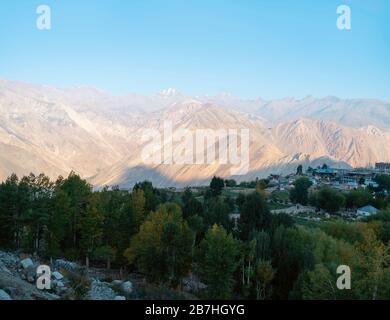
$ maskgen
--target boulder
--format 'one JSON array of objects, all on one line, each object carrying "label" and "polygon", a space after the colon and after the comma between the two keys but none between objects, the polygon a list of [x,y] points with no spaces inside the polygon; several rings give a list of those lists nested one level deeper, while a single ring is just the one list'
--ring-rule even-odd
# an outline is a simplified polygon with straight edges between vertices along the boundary
[{"label": "boulder", "polygon": [[64,278],[62,274],[60,272],[56,271],[52,273],[52,277],[56,280],[62,280]]},{"label": "boulder", "polygon": [[17,289],[13,287],[5,287],[7,288],[3,288],[6,293],[13,299],[18,296],[18,289]]},{"label": "boulder", "polygon": [[193,276],[187,277],[182,279],[182,287],[183,291],[188,292],[197,292],[197,291],[205,289],[207,286],[201,282],[200,281],[198,278],[192,275]]},{"label": "boulder", "polygon": [[20,263],[24,270],[25,269],[26,269],[33,266],[34,265],[33,261],[29,258],[28,258],[21,260]]},{"label": "boulder", "polygon": [[134,290],[132,282],[129,281],[123,282],[120,287],[121,291],[126,295],[129,295],[134,292],[132,291]]},{"label": "boulder", "polygon": [[52,269],[63,269],[67,271],[74,272],[78,271],[80,268],[78,264],[61,259],[57,259],[54,263],[52,267],[54,268]]},{"label": "boulder", "polygon": [[28,282],[33,283],[34,283],[37,275],[36,270],[36,268],[32,265],[30,266],[21,272],[25,275],[25,278]]},{"label": "boulder", "polygon": [[9,269],[16,268],[20,260],[17,255],[11,253],[5,252],[0,251],[0,265],[4,265],[3,266],[8,268]]},{"label": "boulder", "polygon": [[56,280],[54,283],[56,287],[63,288],[65,286],[63,282],[59,280]]},{"label": "boulder", "polygon": [[113,280],[111,283],[112,286],[114,287],[118,287],[118,288],[122,285],[123,281],[121,280]]},{"label": "boulder", "polygon": [[10,270],[0,261],[0,272],[4,272],[10,274],[12,274]]},{"label": "boulder", "polygon": [[91,284],[89,293],[88,294],[88,299],[91,300],[115,300],[116,295],[114,291],[110,288],[109,284],[104,282],[100,282],[99,280],[93,280]]},{"label": "boulder", "polygon": [[0,301],[11,300],[12,300],[11,298],[4,290],[0,289]]},{"label": "boulder", "polygon": [[122,300],[126,300],[126,297],[122,296],[117,296],[113,299],[115,300],[119,300],[117,301]]},{"label": "boulder", "polygon": [[6,273],[0,273],[0,287],[4,291],[14,300],[55,300],[59,299],[59,297],[44,291],[37,288],[35,283],[30,283],[21,279],[19,274],[15,273],[14,275],[10,275]]},{"label": "boulder", "polygon": [[67,288],[66,288],[64,283],[60,280],[54,280],[53,282],[53,286],[55,290],[56,294],[61,295],[62,295],[67,292]]},{"label": "boulder", "polygon": [[19,258],[15,255],[10,253],[0,251],[0,272],[3,272],[8,274],[11,275],[13,270],[15,270],[17,267],[19,262]]}]

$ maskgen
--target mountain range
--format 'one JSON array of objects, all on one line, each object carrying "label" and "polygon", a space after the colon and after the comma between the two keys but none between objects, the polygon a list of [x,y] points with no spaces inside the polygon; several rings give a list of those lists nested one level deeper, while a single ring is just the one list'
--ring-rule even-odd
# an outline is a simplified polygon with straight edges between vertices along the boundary
[{"label": "mountain range", "polygon": [[249,149],[250,171],[242,176],[233,176],[239,181],[266,176],[271,173],[284,174],[294,172],[299,164],[315,167],[324,163],[337,167],[367,167],[381,161],[390,161],[390,103],[373,99],[341,99],[334,97],[316,98],[309,96],[302,99],[288,98],[270,101],[259,99],[242,99],[226,94],[214,96],[186,96],[171,88],[150,96],[131,94],[123,96],[114,96],[93,88],[77,87],[63,89],[4,80],[0,80],[0,181],[14,172],[20,175],[43,172],[54,178],[60,175],[67,176],[72,170],[88,179],[94,186],[115,185],[125,188],[133,186],[138,181],[149,180],[159,187],[207,184],[212,176],[230,177],[232,165],[215,162],[210,164],[163,164],[145,165],[140,154],[147,143],[142,139],[146,129],[153,129],[162,132],[164,123],[169,122],[173,124],[174,129],[185,129],[192,133],[199,129],[249,129],[250,134]]}]

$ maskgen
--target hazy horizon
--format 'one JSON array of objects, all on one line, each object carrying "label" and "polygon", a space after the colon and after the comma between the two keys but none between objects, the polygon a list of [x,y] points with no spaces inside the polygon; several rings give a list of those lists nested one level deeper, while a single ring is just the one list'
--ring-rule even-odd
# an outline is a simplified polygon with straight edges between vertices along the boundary
[{"label": "hazy horizon", "polygon": [[390,103],[390,99],[383,99],[375,97],[359,96],[361,97],[350,97],[338,96],[329,94],[321,96],[318,96],[308,93],[302,96],[292,96],[282,95],[277,97],[265,98],[260,94],[251,97],[247,97],[236,95],[230,92],[217,92],[214,94],[189,94],[177,87],[169,86],[171,87],[164,87],[154,92],[146,93],[137,92],[130,89],[120,94],[111,92],[111,91],[85,83],[83,84],[66,85],[62,86],[45,83],[36,83],[18,79],[7,79],[0,76],[0,81],[24,84],[33,86],[42,87],[60,90],[83,89],[87,89],[94,90],[103,94],[115,97],[125,97],[131,95],[140,95],[146,97],[151,97],[160,94],[164,94],[164,91],[169,90],[176,90],[175,94],[180,94],[186,97],[192,98],[209,97],[211,98],[225,96],[234,98],[245,101],[254,101],[258,100],[267,101],[274,101],[292,99],[298,101],[310,98],[321,100],[321,99],[334,98],[347,101],[356,100],[376,100],[387,103]]}]

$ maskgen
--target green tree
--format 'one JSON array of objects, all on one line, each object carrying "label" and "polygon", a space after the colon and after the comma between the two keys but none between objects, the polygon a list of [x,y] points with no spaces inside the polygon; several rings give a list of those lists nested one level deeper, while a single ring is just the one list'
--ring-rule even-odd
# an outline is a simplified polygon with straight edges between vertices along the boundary
[{"label": "green tree", "polygon": [[311,186],[312,186],[312,182],[307,178],[305,177],[301,177],[297,179],[293,182],[294,187],[290,192],[290,198],[292,202],[297,203],[304,205],[307,205],[308,201],[308,191]]},{"label": "green tree", "polygon": [[275,271],[272,266],[271,262],[269,261],[260,260],[260,261],[256,267],[255,275],[256,289],[256,296],[257,300],[264,300],[271,297],[272,293],[272,289],[270,285],[275,275]]},{"label": "green tree", "polygon": [[249,240],[253,234],[257,231],[262,230],[266,230],[270,227],[272,218],[267,204],[263,196],[256,192],[247,196],[242,206],[241,211],[239,223],[241,234],[242,240]]},{"label": "green tree", "polygon": [[104,245],[99,247],[98,247],[94,250],[93,255],[93,257],[97,260],[101,260],[106,262],[106,266],[107,270],[110,270],[111,268],[111,261],[115,259],[116,255],[116,249],[108,245]]},{"label": "green tree", "polygon": [[235,203],[238,207],[241,210],[244,203],[245,203],[246,197],[243,193],[239,193],[236,199]]},{"label": "green tree", "polygon": [[47,227],[49,220],[51,205],[51,197],[54,190],[54,185],[46,175],[42,174],[36,176],[31,174],[22,178],[19,184],[19,191],[28,194],[28,208],[22,213],[23,225],[24,223],[23,246],[26,251],[32,251],[36,253],[42,254],[45,248],[47,239]]},{"label": "green tree", "polygon": [[196,199],[191,190],[192,189],[186,188],[182,196],[183,210],[183,217],[186,219],[196,215],[202,215],[203,211],[203,208],[201,203]]},{"label": "green tree", "polygon": [[[257,281],[257,265],[259,265],[261,261],[266,261],[266,259],[270,259],[270,253],[271,246],[270,237],[268,233],[264,231],[260,231],[253,234],[253,241],[243,243],[241,251],[242,253],[241,262],[242,260],[242,283],[244,292],[242,293],[246,296],[250,296],[254,280]],[[258,293],[257,288],[255,285],[256,293]]]},{"label": "green tree", "polygon": [[138,183],[134,186],[133,191],[142,190],[145,201],[144,210],[148,213],[155,210],[160,204],[164,202],[164,194],[160,191],[157,189],[153,187],[152,183],[148,181],[143,181],[145,182]]},{"label": "green tree", "polygon": [[187,219],[188,224],[193,233],[192,253],[192,255],[194,255],[196,246],[200,241],[204,234],[204,224],[202,216],[194,215]]},{"label": "green tree", "polygon": [[311,240],[305,240],[305,234],[301,228],[292,227],[287,229],[284,225],[280,225],[275,231],[273,235],[271,251],[272,255],[272,264],[277,270],[273,283],[274,289],[273,298],[278,299],[288,299],[292,289],[302,271],[313,266],[314,261],[312,249],[309,246],[313,244]]},{"label": "green tree", "polygon": [[207,227],[217,224],[222,226],[229,231],[232,227],[232,223],[229,216],[231,210],[228,204],[220,197],[214,197],[209,200],[204,214],[203,219]]},{"label": "green tree", "polygon": [[336,274],[332,275],[328,268],[321,264],[317,264],[313,270],[307,272],[301,285],[302,297],[305,300],[335,300],[338,298],[338,294],[340,290],[336,287],[336,283],[337,279]]},{"label": "green tree", "polygon": [[256,181],[256,191],[262,193],[264,196],[264,193],[263,193],[267,187],[268,185],[268,184],[267,180],[263,179]]},{"label": "green tree", "polygon": [[92,187],[87,181],[83,179],[78,175],[73,172],[71,172],[67,179],[58,179],[55,186],[65,192],[69,199],[70,203],[70,215],[71,219],[68,227],[69,229],[67,233],[67,240],[66,238],[68,248],[76,248],[79,246],[80,234],[80,228],[81,218],[85,212],[88,200],[92,192]]},{"label": "green tree", "polygon": [[233,179],[228,179],[230,180],[225,180],[225,186],[231,188],[235,188],[237,186],[237,182]]},{"label": "green tree", "polygon": [[372,203],[373,201],[373,197],[370,191],[366,189],[360,188],[358,189],[349,191],[345,196],[346,200],[345,204],[347,208],[359,208]]},{"label": "green tree", "polygon": [[388,299],[387,295],[390,291],[390,283],[385,281],[390,278],[390,244],[386,245],[377,238],[376,232],[372,229],[366,229],[364,233],[364,240],[356,245],[359,260],[355,268],[357,275],[356,285],[359,298],[372,300],[383,299]]},{"label": "green tree", "polygon": [[379,222],[380,222],[379,235],[383,243],[389,243],[390,239],[390,209],[385,209],[387,210],[383,210],[376,214],[368,217],[367,216],[366,221]]},{"label": "green tree", "polygon": [[232,235],[228,234],[224,228],[216,225],[210,228],[200,246],[198,260],[198,269],[201,279],[207,286],[206,293],[206,297],[210,299],[227,299],[231,297],[234,283],[234,279],[233,275],[238,266],[239,245],[238,241],[234,239]]},{"label": "green tree", "polygon": [[144,191],[141,189],[135,189],[131,195],[131,207],[132,205],[134,215],[135,231],[138,232],[141,225],[145,220],[147,215],[146,208],[146,200]]},{"label": "green tree", "polygon": [[28,197],[28,193],[22,194],[19,191],[19,179],[14,173],[4,182],[0,184],[0,246],[8,248],[20,248],[20,237],[22,229],[21,217],[23,210],[24,212],[25,201]]},{"label": "green tree", "polygon": [[176,204],[171,204],[167,203],[159,207],[156,212],[152,212],[141,226],[139,233],[134,236],[131,241],[130,246],[126,251],[125,255],[131,265],[137,265],[140,271],[145,273],[152,281],[163,282],[167,282],[173,284],[177,284],[180,279],[187,274],[190,268],[192,259],[192,254],[193,234],[188,226],[187,222],[183,219],[180,207]]},{"label": "green tree", "polygon": [[94,255],[95,258],[106,261],[108,269],[110,266],[112,261],[117,260],[116,263],[123,263],[123,252],[128,246],[130,237],[136,232],[134,214],[132,208],[130,208],[131,196],[128,191],[121,190],[117,187],[110,189],[106,187],[102,191],[98,192],[98,199],[97,203],[98,209],[104,217],[103,229],[102,246],[95,250]]},{"label": "green tree", "polygon": [[345,199],[344,195],[337,191],[329,187],[326,186],[321,188],[318,192],[314,192],[310,195],[309,199],[309,203],[319,209],[322,209],[330,213],[335,213],[345,206]]},{"label": "green tree", "polygon": [[65,240],[67,227],[69,225],[71,217],[70,216],[71,209],[70,206],[70,200],[66,193],[60,189],[55,191],[52,200],[52,207],[48,221],[48,236],[47,234],[48,242],[48,250],[47,255],[50,257],[56,256],[60,256],[62,252],[63,246],[63,241]]},{"label": "green tree", "polygon": [[212,196],[216,197],[220,195],[225,185],[224,180],[218,177],[216,177],[214,176],[211,181],[210,184],[210,188]]},{"label": "green tree", "polygon": [[86,267],[89,268],[89,264],[90,258],[94,251],[101,245],[101,241],[103,236],[103,226],[104,218],[103,214],[99,211],[97,203],[98,198],[96,194],[90,196],[87,204],[86,209],[82,216],[80,220],[80,247],[85,256]]},{"label": "green tree", "polygon": [[270,259],[271,257],[271,239],[269,233],[263,230],[262,231],[255,233],[253,238],[256,244],[255,249],[255,253],[256,259],[262,261],[266,261]]},{"label": "green tree", "polygon": [[389,192],[390,192],[390,176],[382,174],[378,175],[377,175],[374,180],[378,185],[378,190],[381,191],[385,190]]}]

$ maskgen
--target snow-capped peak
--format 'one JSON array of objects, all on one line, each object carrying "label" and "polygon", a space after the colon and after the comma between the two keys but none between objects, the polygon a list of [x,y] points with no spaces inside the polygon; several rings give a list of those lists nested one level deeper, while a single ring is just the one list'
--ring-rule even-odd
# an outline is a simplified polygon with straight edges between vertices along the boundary
[{"label": "snow-capped peak", "polygon": [[166,88],[168,89],[164,89],[159,92],[159,95],[162,96],[169,97],[174,96],[178,94],[178,91],[174,88]]}]

